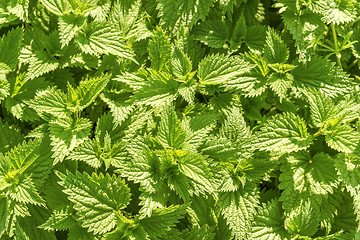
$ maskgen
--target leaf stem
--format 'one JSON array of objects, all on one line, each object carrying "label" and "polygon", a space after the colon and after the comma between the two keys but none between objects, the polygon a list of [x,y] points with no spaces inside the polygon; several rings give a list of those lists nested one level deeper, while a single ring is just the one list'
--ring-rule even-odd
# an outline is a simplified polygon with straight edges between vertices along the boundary
[{"label": "leaf stem", "polygon": [[320,135],[324,133],[324,126],[319,127],[321,128],[311,137],[314,139]]},{"label": "leaf stem", "polygon": [[341,59],[340,60],[341,56],[339,49],[337,37],[335,26],[332,22],[331,25],[331,26],[333,38],[335,50],[335,54],[336,56],[337,62],[340,68],[342,68]]}]

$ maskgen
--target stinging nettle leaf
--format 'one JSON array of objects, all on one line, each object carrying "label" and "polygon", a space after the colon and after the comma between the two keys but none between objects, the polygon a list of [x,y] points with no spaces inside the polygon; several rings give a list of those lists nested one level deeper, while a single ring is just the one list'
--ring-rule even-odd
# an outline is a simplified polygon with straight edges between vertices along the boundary
[{"label": "stinging nettle leaf", "polygon": [[186,134],[180,123],[179,119],[177,118],[175,110],[173,106],[169,105],[163,110],[162,115],[162,119],[161,119],[157,136],[159,140],[164,146],[164,147],[181,148],[184,143],[186,138]]},{"label": "stinging nettle leaf", "polygon": [[[76,88],[75,93],[75,102],[71,103],[68,102],[68,108],[76,112],[76,111],[80,111],[89,106],[97,97],[103,90],[106,86],[110,80],[111,75],[99,75],[101,76],[93,77],[89,77],[79,83],[79,86]],[[71,90],[70,92],[68,90],[68,99],[72,100],[72,96],[69,96],[69,93],[71,94]],[[71,105],[75,105],[76,106],[71,106]]]},{"label": "stinging nettle leaf", "polygon": [[157,28],[154,32],[152,38],[149,43],[149,56],[151,63],[152,68],[157,71],[167,71],[168,69],[168,63],[170,62],[171,58],[171,45],[169,39],[161,28]]},{"label": "stinging nettle leaf", "polygon": [[75,224],[75,220],[72,215],[69,208],[63,208],[57,210],[57,209],[53,211],[53,212],[47,221],[38,227],[45,229],[43,230],[52,231],[56,230],[63,231],[68,230]]},{"label": "stinging nettle leaf", "polygon": [[[329,193],[333,193],[334,190],[337,185],[337,173],[334,166],[334,160],[327,155],[321,152],[312,157],[306,152],[298,152],[294,153],[287,158],[287,164],[284,168],[284,174],[289,176],[293,182],[293,186],[290,186],[290,192],[294,190],[299,193],[306,192],[310,192],[313,194],[325,195]],[[281,186],[285,185],[287,181],[283,180]],[[284,191],[289,190],[286,187]]]},{"label": "stinging nettle leaf", "polygon": [[198,20],[204,20],[213,4],[213,0],[157,0],[159,3],[158,7],[160,11],[161,20],[170,31],[175,32],[179,29],[181,25],[185,25],[187,27],[191,29]]},{"label": "stinging nettle leaf", "polygon": [[261,150],[266,150],[272,152],[281,154],[285,153],[289,153],[295,151],[303,150],[308,148],[312,141],[311,135],[309,135],[307,131],[307,127],[305,121],[301,118],[293,113],[284,113],[284,114],[274,117],[268,120],[260,130],[262,131],[258,135],[258,143],[255,145]]},{"label": "stinging nettle leaf", "polygon": [[230,46],[232,50],[235,50],[241,46],[242,42],[243,42],[247,32],[247,28],[244,16],[240,16],[236,23],[230,41]]},{"label": "stinging nettle leaf", "polygon": [[201,157],[201,155],[191,153],[187,153],[187,154],[181,157],[179,157],[179,168],[180,172],[181,172],[190,179],[191,179],[195,182],[203,186],[207,192],[212,193],[214,192],[213,182],[212,184],[211,180],[211,176],[207,165],[205,159]]},{"label": "stinging nettle leaf", "polygon": [[178,206],[180,205],[173,205],[175,206],[166,207],[155,210],[150,217],[141,219],[140,224],[145,230],[149,235],[151,237],[156,238],[164,236],[171,230],[171,227],[174,227],[177,222],[186,214],[186,209],[187,205]]},{"label": "stinging nettle leaf", "polygon": [[179,83],[175,80],[173,76],[165,72],[160,72],[158,73],[152,72],[144,85],[138,92],[135,96],[134,99],[140,103],[147,105],[158,106],[163,106],[176,99],[178,93]]},{"label": "stinging nettle leaf", "polygon": [[0,39],[0,63],[4,63],[5,64],[12,69],[14,69],[17,65],[20,53],[22,39],[23,37],[23,30],[19,27],[10,31]]},{"label": "stinging nettle leaf", "polygon": [[20,130],[16,126],[12,125],[10,125],[6,122],[2,123],[4,122],[0,119],[0,152],[6,152],[16,145],[20,143],[23,139],[23,136]]},{"label": "stinging nettle leaf", "polygon": [[229,28],[227,24],[219,19],[209,19],[204,22],[202,22],[194,28],[194,35],[197,40],[199,40],[210,47],[215,48],[220,48],[224,47],[225,43],[228,39],[229,35]]},{"label": "stinging nettle leaf", "polygon": [[[114,23],[129,41],[139,41],[143,39],[147,38],[151,36],[151,32],[147,28],[145,19],[144,15],[145,15],[141,0],[137,0],[135,1],[117,1],[115,2],[109,17],[111,22]],[[131,4],[129,6],[126,4]]]},{"label": "stinging nettle leaf", "polygon": [[329,97],[328,98],[325,94],[318,92],[309,92],[305,94],[307,94],[310,106],[311,117],[313,124],[317,127],[321,127],[322,125],[323,124],[334,116],[334,104]]},{"label": "stinging nettle leaf", "polygon": [[24,141],[10,150],[7,155],[9,162],[11,166],[10,170],[12,170],[14,174],[18,173],[30,176],[31,174],[31,181],[38,187],[42,186],[52,167],[52,163],[51,154],[49,143],[47,138],[40,139],[30,140],[28,142]]},{"label": "stinging nettle leaf", "polygon": [[305,95],[310,90],[316,90],[330,97],[335,97],[344,95],[348,93],[352,87],[351,78],[349,78],[348,74],[344,72],[340,69],[333,63],[326,59],[318,57],[313,57],[310,61],[305,64],[300,62],[297,67],[291,72],[294,78],[293,85],[293,89],[297,94],[297,92],[301,93]]},{"label": "stinging nettle leaf", "polygon": [[70,5],[68,1],[66,0],[41,0],[41,2],[45,7],[48,10],[54,14],[59,16],[63,15],[63,13],[70,10]]},{"label": "stinging nettle leaf", "polygon": [[68,157],[68,159],[72,160],[83,161],[90,165],[92,167],[96,168],[100,168],[102,164],[101,160],[99,155],[101,150],[99,144],[94,140],[86,140],[77,148],[72,151]]},{"label": "stinging nettle leaf", "polygon": [[250,239],[268,240],[266,239],[280,240],[287,239],[289,236],[284,227],[283,212],[281,204],[278,200],[272,200],[267,203],[262,205],[262,207],[258,209],[254,219],[254,223],[251,228],[249,240]]},{"label": "stinging nettle leaf", "polygon": [[126,207],[130,201],[131,193],[125,182],[118,177],[107,174],[105,176],[101,173],[98,175],[94,173],[91,176],[86,173],[82,174],[77,171],[75,175],[67,171],[67,175],[58,173],[58,175],[61,180],[60,184],[64,187],[64,191],[68,196],[69,200],[75,204],[74,208],[77,212],[82,227],[88,228],[90,232],[97,234],[103,234],[115,228],[117,216],[122,214],[120,210]]},{"label": "stinging nettle leaf", "polygon": [[210,55],[201,60],[198,67],[198,77],[201,84],[209,85],[222,84],[226,84],[226,82],[241,76],[242,75],[248,72],[254,67],[241,58],[236,56],[228,56],[216,54],[217,55]]},{"label": "stinging nettle leaf", "polygon": [[78,120],[73,120],[69,118],[65,118],[63,119],[59,119],[53,120],[49,122],[49,126],[50,136],[53,154],[54,164],[58,163],[59,161],[62,162],[66,156],[68,156],[73,149],[80,145],[83,141],[87,139],[91,129],[91,123],[88,119],[82,118],[76,119]]},{"label": "stinging nettle leaf", "polygon": [[285,227],[289,232],[293,234],[297,234],[301,236],[311,236],[318,230],[319,222],[319,215],[317,211],[311,206],[310,202],[306,202],[303,204],[297,209],[291,212],[290,216],[285,220]]},{"label": "stinging nettle leaf", "polygon": [[264,48],[264,57],[265,61],[269,64],[280,63],[286,63],[289,57],[289,51],[286,45],[281,38],[278,33],[276,33],[274,29],[270,28],[267,30],[266,44]]},{"label": "stinging nettle leaf", "polygon": [[63,47],[68,46],[69,44],[75,36],[79,33],[85,22],[85,18],[82,16],[76,16],[71,14],[67,14],[60,17],[59,18],[59,33],[61,45]]},{"label": "stinging nettle leaf", "polygon": [[171,70],[174,75],[179,79],[176,80],[180,81],[187,80],[186,78],[184,79],[185,75],[187,77],[190,72],[191,72],[192,68],[192,63],[188,56],[177,46],[176,45],[173,49],[173,50],[171,61]]},{"label": "stinging nettle leaf", "polygon": [[244,40],[245,43],[247,47],[251,48],[250,49],[262,52],[265,44],[266,35],[267,35],[266,27],[262,25],[252,25],[247,28],[246,33]]},{"label": "stinging nettle leaf", "polygon": [[356,148],[359,145],[360,133],[354,130],[354,129],[347,125],[343,125],[325,135],[325,138],[326,142],[329,146],[330,147],[340,152],[348,153],[352,153]]},{"label": "stinging nettle leaf", "polygon": [[52,87],[53,88],[48,88],[45,90],[39,91],[36,93],[35,98],[28,101],[27,100],[27,104],[37,112],[41,117],[43,113],[49,114],[57,118],[64,118],[68,116],[69,116],[69,112],[67,108],[66,100],[66,96],[62,91]]},{"label": "stinging nettle leaf", "polygon": [[272,73],[269,78],[269,85],[270,87],[280,99],[280,103],[285,97],[286,99],[288,89],[291,88],[293,80],[293,78],[291,74],[285,73],[279,73],[275,72],[277,73]]},{"label": "stinging nettle leaf", "polygon": [[98,56],[102,54],[109,55],[113,55],[117,56],[134,61],[133,55],[131,49],[124,43],[123,38],[120,32],[107,23],[95,23],[93,22],[88,24],[86,28],[81,30],[78,35],[75,39],[75,42],[80,49],[85,53]]},{"label": "stinging nettle leaf", "polygon": [[337,25],[349,23],[355,21],[357,16],[356,1],[350,0],[343,0],[339,1],[333,0],[323,0],[321,1],[316,1],[313,8],[313,11],[324,16],[320,19],[327,24],[337,24]]},{"label": "stinging nettle leaf", "polygon": [[257,190],[245,185],[245,187],[233,192],[221,192],[219,196],[219,200],[218,204],[220,205],[221,212],[225,218],[227,223],[236,239],[242,239],[246,236],[253,221],[254,216],[259,203],[258,196],[255,191]]}]

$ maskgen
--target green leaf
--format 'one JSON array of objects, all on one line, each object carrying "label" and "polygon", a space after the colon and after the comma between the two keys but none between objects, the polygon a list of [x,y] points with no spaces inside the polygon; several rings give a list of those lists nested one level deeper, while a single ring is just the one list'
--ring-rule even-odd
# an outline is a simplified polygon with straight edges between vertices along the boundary
[{"label": "green leaf", "polygon": [[109,55],[109,54],[117,56],[134,61],[132,52],[129,47],[124,44],[122,34],[110,25],[111,24],[105,23],[95,23],[93,22],[88,24],[86,28],[82,30],[79,34],[75,39],[77,46],[85,53],[91,54],[96,56],[102,54]]},{"label": "green leaf", "polygon": [[[196,227],[192,227],[190,231],[189,232],[186,230],[182,232],[184,240],[202,240],[204,239],[213,240],[215,236],[215,233],[213,233],[207,224],[206,224],[201,227],[201,228],[197,226]],[[226,239],[224,235],[224,239]]]},{"label": "green leaf", "polygon": [[[359,222],[360,218],[360,213],[359,209],[360,203],[360,197],[359,199],[360,193],[359,187],[360,183],[360,170],[359,166],[352,163],[353,158],[351,156],[343,154],[340,154],[336,160],[335,165],[336,163],[336,167],[339,172],[339,177],[343,183],[346,187],[347,191],[351,194],[352,199],[349,200],[352,202],[352,206],[358,222]],[[350,217],[351,219],[351,215],[350,213]]]},{"label": "green leaf", "polygon": [[249,128],[246,123],[243,115],[240,110],[239,108],[234,107],[228,112],[226,112],[226,119],[219,132],[221,137],[224,137],[235,142],[238,141],[243,141],[251,136],[251,133]]},{"label": "green leaf", "polygon": [[172,73],[176,76],[178,81],[184,81],[189,80],[185,77],[191,76],[190,73],[192,69],[192,63],[188,56],[177,46],[174,46],[171,61],[171,69]]},{"label": "green leaf", "polygon": [[106,86],[110,80],[111,75],[103,75],[95,77],[87,78],[79,83],[79,85],[76,89],[77,102],[76,103],[75,110],[80,111],[89,106],[97,97],[103,90]]},{"label": "green leaf", "polygon": [[265,240],[269,239],[278,240],[288,239],[289,235],[286,231],[284,227],[283,212],[281,204],[278,200],[274,200],[267,202],[267,204],[263,203],[262,207],[258,209],[254,219],[254,223],[251,228],[249,235],[250,239],[254,239]]},{"label": "green leaf", "polygon": [[254,216],[256,213],[256,209],[258,206],[258,199],[257,190],[250,186],[245,186],[245,188],[241,188],[234,192],[221,192],[219,195],[219,200],[218,202],[221,212],[225,218],[232,232],[236,239],[242,239],[246,236],[253,221]]},{"label": "green leaf", "polygon": [[38,227],[42,228],[47,231],[55,231],[55,230],[59,231],[63,231],[68,230],[75,224],[75,221],[69,209],[70,208],[63,208],[59,209],[55,209],[47,221]]},{"label": "green leaf", "polygon": [[201,84],[210,85],[222,84],[226,84],[227,80],[240,78],[244,73],[248,73],[252,68],[252,66],[240,57],[236,56],[230,56],[215,54],[217,55],[209,55],[200,61],[198,68],[198,77]]},{"label": "green leaf", "polygon": [[318,91],[325,94],[326,96],[333,97],[344,95],[350,90],[351,86],[351,80],[348,75],[337,67],[333,63],[328,60],[317,57],[313,57],[310,61],[305,64],[300,63],[292,72],[294,79],[293,85],[296,92],[304,93],[306,96],[306,93],[309,89]]},{"label": "green leaf", "polygon": [[67,109],[66,96],[62,91],[53,87],[51,88],[47,88],[46,90],[42,90],[37,92],[34,98],[26,102],[28,106],[32,108],[41,116],[45,114],[49,114],[57,118],[64,118],[69,116],[71,112]]},{"label": "green leaf", "polygon": [[[147,149],[137,149],[135,145],[131,151],[135,151],[132,155],[135,160],[125,162],[121,172],[122,176],[127,178],[130,180],[140,184],[140,186],[144,188],[144,191],[151,193],[155,192],[155,190],[159,182],[161,174],[159,170],[160,168],[160,161],[159,156]],[[132,148],[131,144],[128,148]]]},{"label": "green leaf", "polygon": [[326,135],[325,140],[329,147],[340,152],[349,153],[353,152],[355,150],[359,143],[360,133],[354,130],[354,129],[347,125],[342,125],[334,130],[327,134]]},{"label": "green leaf", "polygon": [[[7,198],[1,197],[0,200],[0,204],[1,210],[6,212],[4,218],[1,218],[1,225],[0,226],[6,228],[5,232],[6,231],[7,231],[9,236],[13,237],[16,233],[19,220],[27,216],[30,216],[28,209],[25,204],[21,203],[17,203]],[[0,229],[0,233],[5,230],[4,229]]]},{"label": "green leaf", "polygon": [[[202,143],[206,141],[207,137],[211,130],[214,126],[214,124],[218,117],[218,116],[219,115],[208,112],[203,112],[205,113],[200,113],[194,116],[188,120],[189,119],[185,120],[182,121],[182,125],[187,134],[186,143],[186,145],[185,145],[187,149],[192,149],[191,147],[197,148],[198,147],[202,145]],[[194,150],[195,152],[198,150]]]},{"label": "green leaf", "polygon": [[6,74],[10,72],[10,69],[6,64],[0,63],[0,102],[6,98],[10,93],[9,92],[10,85],[6,78]]},{"label": "green leaf", "polygon": [[18,61],[20,53],[21,46],[21,42],[23,37],[23,33],[22,29],[19,27],[12,30],[8,31],[6,36],[4,35],[0,40],[0,63],[4,63],[12,69],[16,68]]},{"label": "green leaf", "polygon": [[199,184],[204,187],[204,188],[207,192],[212,193],[214,192],[214,189],[212,181],[212,177],[210,174],[209,168],[205,160],[201,155],[189,152],[178,158],[178,163],[180,172],[181,172],[190,179],[196,183]]},{"label": "green leaf", "polygon": [[129,122],[131,124],[129,119],[130,117],[124,122],[121,122],[124,124],[116,124],[115,118],[109,113],[105,113],[98,119],[95,130],[95,139],[99,141],[101,143],[103,143],[108,134],[112,138],[110,139],[117,142],[121,140],[126,134],[127,133],[123,130],[128,126]]},{"label": "green leaf", "polygon": [[178,206],[180,205],[173,205],[175,206],[166,207],[154,210],[150,217],[141,219],[140,224],[145,230],[151,238],[155,238],[164,237],[175,225],[186,213],[186,209],[187,205]]},{"label": "green leaf", "polygon": [[207,19],[206,21],[202,22],[194,28],[194,35],[197,40],[199,40],[210,47],[215,48],[220,48],[224,47],[225,43],[228,39],[229,35],[229,28],[227,24],[223,21],[220,19]]},{"label": "green leaf", "polygon": [[143,5],[141,0],[137,0],[135,1],[117,1],[115,2],[109,17],[111,22],[116,25],[123,34],[126,39],[130,41],[139,41],[143,39],[147,38],[151,36],[151,32],[147,28],[143,9],[142,5]]},{"label": "green leaf", "polygon": [[7,220],[9,216],[9,213],[7,209],[7,205],[8,201],[7,198],[1,197],[0,200],[0,215],[3,217],[0,220],[0,237],[2,237],[2,236],[6,230],[7,224]]},{"label": "green leaf", "polygon": [[174,108],[172,105],[168,105],[162,112],[161,119],[158,132],[157,137],[162,145],[165,147],[176,148],[180,148],[182,147],[184,143],[186,138],[186,134],[184,130],[181,125],[181,123],[178,119]]},{"label": "green leaf", "polygon": [[234,5],[236,5],[238,1],[236,0],[219,0],[219,4],[221,9],[222,9],[223,13],[230,14],[233,12]]},{"label": "green leaf", "polygon": [[[325,195],[329,193],[333,193],[335,187],[337,187],[337,173],[334,166],[334,160],[328,156],[323,153],[318,153],[312,157],[306,152],[298,152],[293,154],[287,158],[288,165],[284,169],[283,174],[291,177],[293,182],[293,186],[290,186],[290,191],[295,191],[299,193],[306,192],[306,191],[311,192],[312,196],[314,194]],[[283,189],[283,186],[287,188],[283,191],[288,191],[286,184],[291,184],[284,181],[284,182],[279,185],[279,189]]]},{"label": "green leaf", "polygon": [[316,1],[313,11],[322,15],[323,17],[320,19],[327,24],[337,24],[337,25],[349,23],[355,21],[357,17],[357,8],[356,1],[348,0],[334,1],[336,0],[324,0],[320,1]]},{"label": "green leaf", "polygon": [[12,184],[4,190],[5,194],[11,199],[18,202],[26,204],[30,203],[31,204],[44,205],[45,201],[43,199],[39,194],[38,190],[36,189],[35,185],[30,176],[21,176],[19,177],[15,176],[16,179],[11,179],[15,182],[9,184]]},{"label": "green leaf", "polygon": [[134,98],[141,103],[147,105],[156,106],[160,106],[165,105],[175,100],[178,94],[178,90],[179,84],[170,74],[163,72],[156,73],[152,72],[152,73],[148,78],[146,82],[142,88],[137,93]]},{"label": "green leaf", "polygon": [[289,88],[291,88],[293,80],[293,78],[291,74],[285,73],[278,73],[276,72],[271,74],[268,81],[269,81],[269,85],[270,87],[280,99],[280,102],[285,98],[287,97],[287,93]]},{"label": "green leaf", "polygon": [[266,44],[264,48],[264,57],[265,61],[269,64],[280,63],[286,63],[289,57],[289,51],[286,45],[283,41],[278,33],[276,33],[274,29],[270,28],[267,30]]},{"label": "green leaf", "polygon": [[286,27],[292,35],[295,41],[295,45],[297,49],[296,53],[299,54],[299,58],[301,62],[305,62],[311,59],[314,54],[314,49],[317,44],[317,41],[323,37],[323,32],[326,31],[327,27],[321,20],[321,16],[312,12],[308,9],[304,9],[303,11],[299,11],[296,7],[293,1],[284,1],[283,9],[285,9],[281,16]]},{"label": "green leaf", "polygon": [[44,138],[42,139],[30,140],[27,142],[25,141],[10,150],[7,155],[9,162],[11,172],[9,172],[10,175],[15,174],[11,177],[16,177],[17,172],[24,176],[26,175],[31,176],[31,180],[35,185],[37,187],[41,187],[53,166],[52,165],[51,153],[49,144],[48,139]]},{"label": "green leaf", "polygon": [[70,10],[70,5],[68,1],[66,0],[41,0],[41,2],[45,7],[48,10],[52,13],[60,16],[64,13]]},{"label": "green leaf", "polygon": [[353,210],[353,201],[349,194],[341,203],[341,207],[338,210],[338,212],[332,224],[334,231],[341,230],[345,230],[343,231],[349,232],[357,228],[356,217]]},{"label": "green leaf", "polygon": [[313,208],[312,207],[309,202],[305,202],[304,204],[301,204],[301,206],[295,210],[291,212],[289,217],[285,219],[285,227],[291,234],[303,236],[313,236],[318,229],[319,225],[319,217],[317,211]]},{"label": "green leaf", "polygon": [[101,160],[99,155],[100,155],[101,150],[99,145],[97,141],[93,140],[87,140],[82,143],[79,147],[72,151],[68,157],[68,159],[72,160],[83,161],[90,165],[92,167],[96,168],[100,168],[102,164]]},{"label": "green leaf", "polygon": [[266,150],[272,152],[281,154],[296,151],[307,149],[312,141],[311,137],[308,133],[306,124],[304,120],[298,116],[292,113],[284,113],[284,114],[274,117],[268,120],[260,130],[262,131],[258,135],[258,143],[255,145],[258,146],[260,150]]},{"label": "green leaf", "polygon": [[240,16],[236,23],[236,24],[233,31],[232,36],[230,40],[230,45],[231,49],[235,50],[241,46],[242,42],[243,42],[247,32],[247,27],[246,25],[244,16]]},{"label": "green leaf", "polygon": [[35,110],[31,108],[27,105],[27,101],[34,98],[36,94],[36,91],[40,91],[47,88],[49,85],[49,83],[45,81],[45,78],[36,78],[29,81],[26,77],[24,72],[23,74],[19,74],[9,79],[10,85],[10,94],[5,101],[5,107],[12,115],[18,119],[25,121],[32,121],[39,120],[38,115]]},{"label": "green leaf", "polygon": [[105,136],[101,141],[101,144],[99,140],[100,139],[84,141],[80,146],[72,151],[68,157],[68,159],[87,162],[86,163],[95,168],[100,168],[103,162],[104,162],[106,169],[108,169],[110,165],[117,167],[120,165],[122,160],[125,160],[127,153],[125,152],[124,145],[120,142],[116,142],[112,144],[110,135],[107,132]]},{"label": "green leaf", "polygon": [[24,61],[29,64],[26,76],[26,80],[33,79],[55,70],[62,67],[67,66],[70,62],[71,55],[77,53],[75,46],[69,46],[62,49],[60,41],[59,31],[54,30],[49,33],[43,31],[43,30],[36,29],[31,33],[34,37],[35,43],[27,47],[26,51],[31,51],[31,53],[25,52],[25,57]]},{"label": "green leaf", "polygon": [[119,124],[121,124],[128,116],[132,111],[134,107],[135,106],[125,101],[129,99],[129,96],[126,94],[122,95],[122,94],[111,93],[105,92],[101,94],[100,95],[101,100],[105,102],[108,106],[113,117],[113,122]]},{"label": "green leaf", "polygon": [[169,40],[165,33],[161,28],[157,28],[154,32],[152,38],[149,43],[149,56],[151,63],[151,67],[158,72],[163,70],[166,71],[168,70],[168,63],[170,62],[171,58],[171,45]]},{"label": "green leaf", "polygon": [[0,152],[6,152],[16,145],[20,143],[23,139],[23,136],[19,129],[13,125],[10,125],[6,122],[3,123],[1,119],[0,120]]},{"label": "green leaf", "polygon": [[68,240],[80,240],[78,239],[85,240],[96,240],[96,237],[90,232],[85,228],[83,228],[77,223],[76,225],[75,223],[69,231],[68,236]]},{"label": "green leaf", "polygon": [[331,99],[324,94],[325,93],[315,92],[308,92],[307,94],[310,106],[311,117],[313,124],[317,127],[321,127],[324,123],[333,118],[334,114],[334,108],[335,108],[334,104]]},{"label": "green leaf", "polygon": [[341,120],[342,123],[350,122],[356,119],[359,113],[360,109],[360,105],[357,101],[353,96],[354,95],[349,95],[344,98],[340,101],[339,101],[335,107],[335,113],[334,120]]},{"label": "green leaf", "polygon": [[248,48],[255,50],[262,52],[264,47],[267,34],[267,30],[265,26],[261,25],[252,25],[247,28],[246,34],[244,40],[245,43]]},{"label": "green leaf", "polygon": [[46,231],[42,229],[38,229],[37,226],[46,219],[47,212],[45,209],[41,207],[35,206],[36,207],[31,207],[29,208],[31,216],[28,216],[24,218],[19,219],[18,223],[16,223],[15,228],[15,234],[14,239],[43,239],[56,240],[55,233]]},{"label": "green leaf", "polygon": [[359,111],[359,104],[355,103],[351,97],[347,97],[343,100],[341,100],[336,106],[331,99],[323,93],[316,91],[310,91],[306,93],[310,105],[310,109],[312,121],[316,127],[320,127],[326,124],[332,126],[336,125],[341,122],[346,122],[351,121],[356,118],[356,116]]},{"label": "green leaf", "polygon": [[63,119],[58,119],[50,121],[49,125],[51,144],[53,146],[52,151],[54,152],[53,156],[55,165],[58,161],[62,162],[66,156],[68,156],[72,150],[81,144],[88,136],[90,132],[92,124],[88,119],[82,118],[76,119],[78,120],[73,120],[69,118]]},{"label": "green leaf", "polygon": [[67,14],[60,17],[59,18],[59,24],[58,22],[59,28],[59,34],[60,38],[61,46],[62,47],[68,46],[69,44],[74,38],[81,30],[85,22],[85,18],[82,16],[78,16],[71,14]]},{"label": "green leaf", "polygon": [[213,4],[213,0],[157,0],[159,3],[159,5],[161,20],[170,31],[175,32],[179,29],[181,25],[185,25],[185,27],[192,28],[199,19],[204,20]]},{"label": "green leaf", "polygon": [[82,227],[88,228],[90,232],[97,234],[103,234],[115,228],[117,216],[122,215],[121,210],[126,207],[129,203],[131,195],[130,190],[126,185],[124,181],[114,175],[112,177],[106,173],[105,177],[102,173],[98,175],[94,173],[91,176],[86,173],[82,174],[77,171],[75,175],[67,171],[67,175],[58,174],[62,181],[59,183],[65,188],[64,191],[68,196],[69,200],[74,203],[74,208],[77,212]]}]

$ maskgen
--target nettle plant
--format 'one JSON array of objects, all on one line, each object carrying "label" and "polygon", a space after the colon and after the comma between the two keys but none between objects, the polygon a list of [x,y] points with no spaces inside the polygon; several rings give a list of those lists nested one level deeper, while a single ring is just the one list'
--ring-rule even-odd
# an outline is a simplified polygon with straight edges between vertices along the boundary
[{"label": "nettle plant", "polygon": [[103,239],[183,239],[187,240],[274,239],[360,239],[360,215],[360,64],[360,4],[353,0],[101,0],[0,0],[0,239],[67,239],[74,240]]}]

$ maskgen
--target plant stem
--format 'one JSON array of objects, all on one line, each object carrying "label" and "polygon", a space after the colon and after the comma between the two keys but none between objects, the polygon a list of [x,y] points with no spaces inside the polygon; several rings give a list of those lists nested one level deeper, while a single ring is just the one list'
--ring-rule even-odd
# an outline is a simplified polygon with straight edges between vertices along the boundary
[{"label": "plant stem", "polygon": [[339,49],[337,38],[336,29],[335,30],[335,25],[332,23],[331,25],[333,37],[335,49],[335,53],[337,61],[338,64],[340,68],[342,68],[341,59],[340,61],[341,55]]}]

